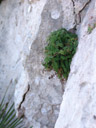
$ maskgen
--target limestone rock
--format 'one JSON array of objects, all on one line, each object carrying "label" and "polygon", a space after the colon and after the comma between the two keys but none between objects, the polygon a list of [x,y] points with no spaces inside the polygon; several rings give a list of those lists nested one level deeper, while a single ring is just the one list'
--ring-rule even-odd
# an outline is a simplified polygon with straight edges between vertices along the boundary
[{"label": "limestone rock", "polygon": [[85,8],[85,6],[86,6],[92,1],[90,0],[72,0],[74,1],[74,5],[76,14],[78,14],[81,10]]},{"label": "limestone rock", "polygon": [[[15,106],[18,117],[23,114],[26,120],[25,119],[26,128],[33,125],[36,128],[53,128],[58,115],[60,103],[61,103],[64,90],[64,84],[59,80],[54,71],[49,72],[44,70],[42,63],[44,59],[44,49],[47,44],[46,40],[48,35],[53,31],[63,27],[67,29],[71,29],[77,26],[76,19],[76,15],[82,7],[86,4],[87,1],[75,0],[22,0],[4,0],[0,5],[0,99],[3,94],[8,86],[10,85],[10,89],[7,96],[8,100],[11,98],[15,87]],[[79,3],[77,8],[77,2]]]},{"label": "limestone rock", "polygon": [[60,112],[58,119],[56,123],[55,128],[95,128],[96,126],[96,117],[95,119],[96,113],[96,71],[96,52],[95,48],[96,44],[96,29],[95,27],[89,35],[88,30],[88,25],[91,24],[95,24],[96,22],[96,1],[94,0],[93,0],[90,5],[90,7],[81,25],[79,36],[79,44],[76,55],[75,56],[72,62],[71,66],[71,70],[66,86],[66,88],[64,93],[63,100],[61,105]]},{"label": "limestone rock", "polygon": [[[40,128],[46,127],[51,128],[53,128],[58,115],[59,107],[56,107],[60,105],[62,98],[62,94],[64,90],[64,87],[53,71],[51,72],[44,71],[44,66],[43,68],[42,64],[44,57],[44,49],[47,44],[46,39],[47,37],[50,33],[51,32],[60,28],[64,26],[65,24],[66,28],[70,28],[74,26],[70,21],[75,19],[73,13],[70,14],[71,18],[68,18],[68,22],[64,23],[63,16],[62,18],[63,10],[63,3],[59,3],[58,1],[54,0],[48,0],[50,1],[46,1],[46,3],[43,9],[41,16],[41,23],[38,30],[38,35],[37,33],[36,38],[33,42],[31,46],[30,53],[26,58],[26,60],[24,66],[26,70],[28,73],[29,79],[30,91],[27,93],[26,98],[22,105],[21,104],[21,109],[24,108],[25,108],[25,112],[24,114],[27,119],[28,122],[35,127],[36,123],[40,123]],[[64,16],[66,20],[66,15],[64,15]],[[32,122],[36,121],[35,124]],[[73,9],[73,4],[72,7]]]}]

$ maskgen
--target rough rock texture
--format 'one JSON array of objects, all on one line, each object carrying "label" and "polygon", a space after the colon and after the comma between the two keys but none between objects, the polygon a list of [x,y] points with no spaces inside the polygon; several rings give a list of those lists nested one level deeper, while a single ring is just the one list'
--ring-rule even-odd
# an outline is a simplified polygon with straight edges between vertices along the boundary
[{"label": "rough rock texture", "polygon": [[[43,6],[45,2],[46,1],[42,1],[35,4],[31,7],[28,1],[19,0],[13,1],[15,0],[5,0],[7,1],[3,1],[0,6],[0,89],[0,94],[4,93],[5,87],[9,85],[10,83],[10,91],[14,89],[12,89],[12,87],[14,88],[16,84],[17,82],[18,84],[19,79],[23,78],[24,75],[22,74],[26,74],[24,69],[23,62],[28,54],[30,50],[31,45],[38,31],[41,20],[41,14]],[[42,8],[38,7],[41,3],[42,4]],[[32,8],[33,8],[33,13],[30,12]],[[11,94],[10,92],[9,93]]]},{"label": "rough rock texture", "polygon": [[0,99],[8,85],[10,85],[10,89],[8,93],[8,99],[11,99],[12,94],[15,87],[15,107],[17,111],[17,116],[24,116],[26,120],[26,128],[32,125],[36,128],[53,128],[58,115],[59,110],[59,106],[62,100],[62,96],[64,91],[64,84],[59,80],[54,72],[48,72],[44,70],[42,64],[44,57],[44,48],[47,44],[46,39],[49,34],[53,31],[63,27],[67,29],[71,29],[75,27],[78,28],[77,25],[80,24],[80,15],[82,16],[82,20],[85,15],[86,9],[90,1],[86,0],[30,0],[4,0],[0,6]]},{"label": "rough rock texture", "polygon": [[91,1],[92,0],[71,0],[73,1],[74,9],[75,17],[76,25],[78,25],[82,22],[84,17],[86,14],[87,8],[88,8]]},{"label": "rough rock texture", "polygon": [[67,82],[65,92],[63,98],[63,103],[62,101],[59,117],[56,123],[55,128],[96,128],[96,30],[95,26],[90,34],[88,30],[89,25],[92,26],[95,24],[96,24],[96,0],[93,0],[90,5],[90,7],[82,24],[81,23],[81,28],[79,38],[79,44],[77,52],[75,56],[71,65],[71,70],[68,81]]}]

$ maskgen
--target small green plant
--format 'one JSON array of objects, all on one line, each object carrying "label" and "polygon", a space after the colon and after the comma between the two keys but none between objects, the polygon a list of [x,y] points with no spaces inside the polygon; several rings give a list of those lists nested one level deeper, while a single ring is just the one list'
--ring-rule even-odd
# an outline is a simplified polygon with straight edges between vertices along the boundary
[{"label": "small green plant", "polygon": [[89,23],[88,28],[88,34],[91,34],[92,31],[94,31],[92,30],[96,28],[96,23],[92,24],[94,25],[90,25]]},{"label": "small green plant", "polygon": [[48,38],[47,40],[48,44],[45,48],[45,55],[44,64],[43,62],[44,67],[48,70],[52,70],[56,71],[57,74],[60,79],[61,79],[65,78],[66,80],[70,71],[70,65],[73,55],[75,54],[78,43],[78,40],[77,35],[70,32],[65,29],[61,28],[63,29],[60,29],[51,33]]}]

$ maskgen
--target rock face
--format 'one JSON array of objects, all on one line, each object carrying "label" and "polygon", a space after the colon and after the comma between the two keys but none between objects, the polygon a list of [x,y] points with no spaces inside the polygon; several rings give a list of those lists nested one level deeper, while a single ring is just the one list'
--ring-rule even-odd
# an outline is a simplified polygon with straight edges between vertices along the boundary
[{"label": "rock face", "polygon": [[81,28],[79,38],[79,44],[77,52],[75,56],[71,65],[71,70],[68,81],[67,80],[66,88],[64,93],[63,100],[61,105],[59,117],[56,123],[55,128],[95,128],[96,126],[96,83],[96,58],[96,49],[95,51],[96,45],[96,26],[94,27],[93,28],[91,32],[88,31],[90,25],[92,29],[92,26],[96,24],[96,1],[94,0],[93,0],[90,5],[90,7],[84,19],[82,25],[81,23]]},{"label": "rock face", "polygon": [[[59,113],[59,107],[62,100],[62,96],[64,91],[64,84],[57,77],[53,71],[51,72],[45,71],[42,64],[44,57],[44,49],[47,44],[46,39],[49,34],[53,31],[63,27],[69,30],[74,28],[78,30],[79,26],[83,19],[88,6],[91,0],[32,0],[4,0],[0,5],[0,99],[3,94],[8,86],[10,85],[10,89],[8,93],[8,99],[10,99],[15,87],[15,107],[17,112],[17,116],[25,116],[25,127],[27,128],[32,125],[35,128],[53,128]],[[75,63],[78,64],[77,70],[79,66],[79,60]],[[71,83],[71,76],[69,76],[70,81]],[[81,52],[79,49],[79,57]],[[87,36],[90,37],[91,34]],[[76,60],[74,58],[73,62]],[[82,67],[83,60],[81,64]],[[76,70],[73,67],[71,68]],[[61,127],[56,126],[59,128]],[[82,47],[84,46],[79,46]],[[75,64],[74,65],[75,68]]]}]

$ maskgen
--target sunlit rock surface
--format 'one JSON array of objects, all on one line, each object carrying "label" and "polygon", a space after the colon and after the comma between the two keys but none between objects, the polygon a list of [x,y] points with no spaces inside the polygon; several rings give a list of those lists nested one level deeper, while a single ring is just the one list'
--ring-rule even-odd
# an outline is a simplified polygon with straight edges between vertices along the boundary
[{"label": "sunlit rock surface", "polygon": [[89,26],[93,26],[96,24],[96,1],[94,0],[93,0],[90,5],[90,7],[84,19],[82,25],[81,23],[79,38],[79,44],[76,55],[75,56],[72,62],[71,67],[71,71],[67,82],[65,91],[63,96],[63,100],[61,105],[60,110],[59,116],[55,126],[55,128],[95,128],[96,126],[96,28],[94,26],[93,28],[91,32],[89,30]]}]

